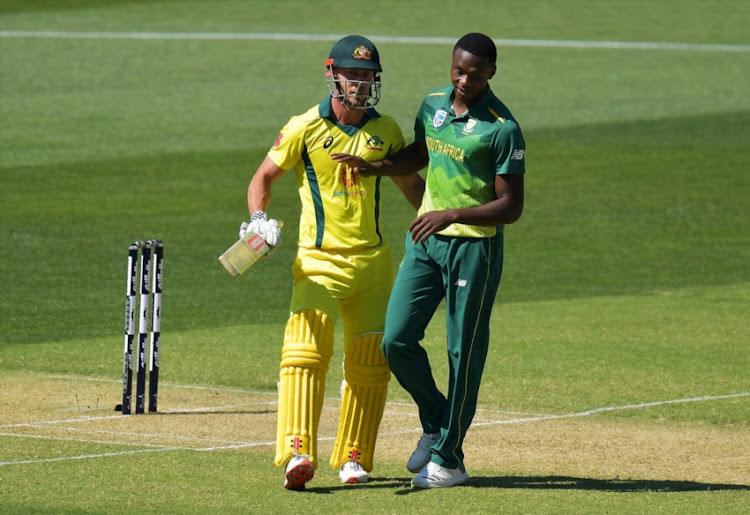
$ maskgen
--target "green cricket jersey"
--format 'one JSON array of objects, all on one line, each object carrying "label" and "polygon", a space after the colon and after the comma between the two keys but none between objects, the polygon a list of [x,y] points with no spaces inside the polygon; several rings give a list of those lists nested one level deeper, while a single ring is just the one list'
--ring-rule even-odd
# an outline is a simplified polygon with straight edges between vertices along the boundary
[{"label": "green cricket jersey", "polygon": [[[452,107],[453,85],[434,90],[423,100],[415,122],[415,140],[425,142],[429,152],[429,163],[426,181],[426,188],[419,214],[438,210],[474,207],[488,203],[496,198],[494,186],[495,176],[499,174],[525,174],[525,144],[520,127],[509,110],[494,94],[489,87],[480,100],[468,112],[456,117]],[[484,238],[493,236],[504,227],[453,224],[438,233],[446,236],[477,237]]]}]

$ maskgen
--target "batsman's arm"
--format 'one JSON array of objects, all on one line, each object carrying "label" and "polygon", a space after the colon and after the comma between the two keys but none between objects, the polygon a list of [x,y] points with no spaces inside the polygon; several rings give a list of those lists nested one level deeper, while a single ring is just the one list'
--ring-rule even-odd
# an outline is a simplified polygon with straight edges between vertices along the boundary
[{"label": "batsman's arm", "polygon": [[424,141],[415,141],[390,157],[378,161],[368,162],[360,157],[348,154],[337,153],[331,154],[331,158],[335,161],[346,164],[358,173],[364,176],[406,176],[417,172],[426,167],[429,161],[429,156],[426,145]]},{"label": "batsman's arm", "polygon": [[266,157],[255,173],[248,187],[247,198],[249,211],[251,215],[258,211],[266,212],[271,202],[271,191],[273,183],[281,177],[287,171],[277,166],[270,157]]}]

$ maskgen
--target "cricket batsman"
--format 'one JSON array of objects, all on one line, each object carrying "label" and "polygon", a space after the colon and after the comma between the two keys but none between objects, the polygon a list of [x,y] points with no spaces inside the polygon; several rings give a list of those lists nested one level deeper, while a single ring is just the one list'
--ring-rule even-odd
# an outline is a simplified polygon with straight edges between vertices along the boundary
[{"label": "cricket batsman", "polygon": [[[324,398],[326,377],[334,346],[334,327],[340,317],[343,327],[343,377],[339,423],[330,465],[339,471],[341,483],[366,483],[372,470],[377,432],[384,409],[390,372],[380,348],[384,330],[385,313],[395,273],[392,250],[381,234],[381,177],[361,177],[348,166],[331,160],[331,153],[348,153],[370,161],[385,159],[405,147],[402,131],[393,117],[378,113],[374,108],[380,99],[382,70],[378,50],[368,38],[352,34],[335,43],[325,64],[325,79],[331,94],[318,104],[287,122],[248,186],[248,207],[251,219],[241,225],[240,238],[249,230],[261,236],[271,248],[281,244],[281,229],[277,221],[267,217],[273,184],[289,170],[294,170],[301,206],[297,252],[292,268],[294,283],[289,316],[282,343],[279,382],[275,465],[285,467],[284,488],[302,491],[318,467],[317,434]],[[425,183],[417,173],[393,178],[411,205],[419,209]]]}]

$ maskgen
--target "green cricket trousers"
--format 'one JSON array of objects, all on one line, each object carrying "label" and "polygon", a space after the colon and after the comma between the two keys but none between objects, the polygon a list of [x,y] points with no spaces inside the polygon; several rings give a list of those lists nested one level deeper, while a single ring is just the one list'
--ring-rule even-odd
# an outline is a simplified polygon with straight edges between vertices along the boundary
[{"label": "green cricket trousers", "polygon": [[[417,405],[424,433],[440,433],[440,438],[432,448],[431,461],[448,468],[457,468],[464,460],[462,444],[476,410],[476,404],[489,342],[489,320],[503,268],[503,233],[500,229],[495,237],[487,238],[467,238],[432,235],[425,242],[414,244],[409,233],[405,240],[405,255],[397,274],[386,313],[385,332],[381,348],[394,375],[405,390],[410,393]],[[446,304],[446,330],[449,365],[448,391],[446,396],[437,388],[426,351],[420,344],[428,324],[443,298]]]}]

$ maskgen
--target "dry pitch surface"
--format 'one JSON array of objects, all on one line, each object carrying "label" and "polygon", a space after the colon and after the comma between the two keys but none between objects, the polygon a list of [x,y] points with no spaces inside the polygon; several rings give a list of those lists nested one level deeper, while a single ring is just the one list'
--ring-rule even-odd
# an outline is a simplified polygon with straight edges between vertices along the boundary
[{"label": "dry pitch surface", "polygon": [[[0,457],[0,465],[32,463],[78,459],[101,459],[127,453],[169,452],[178,448],[207,452],[246,452],[262,454],[273,460],[276,407],[276,394],[164,384],[160,386],[160,413],[126,417],[113,411],[120,394],[118,381],[65,376],[13,375],[0,379],[3,394],[0,398],[0,436],[5,442]],[[469,473],[480,468],[485,476],[525,475],[538,477],[603,478],[610,480],[685,482],[713,485],[750,485],[750,432],[745,428],[649,423],[598,415],[594,406],[591,413],[563,414],[525,413],[479,410],[465,443],[466,463]],[[421,431],[413,404],[388,402],[381,427],[373,476],[377,477],[377,461],[402,463],[413,449]],[[338,397],[327,397],[319,431],[319,458],[325,465],[332,449],[338,414]],[[38,452],[31,449],[37,439],[92,443],[92,453],[50,454],[49,446]],[[103,453],[93,451],[94,444],[114,444],[123,448]],[[606,411],[616,411],[618,407],[607,407]]]}]

